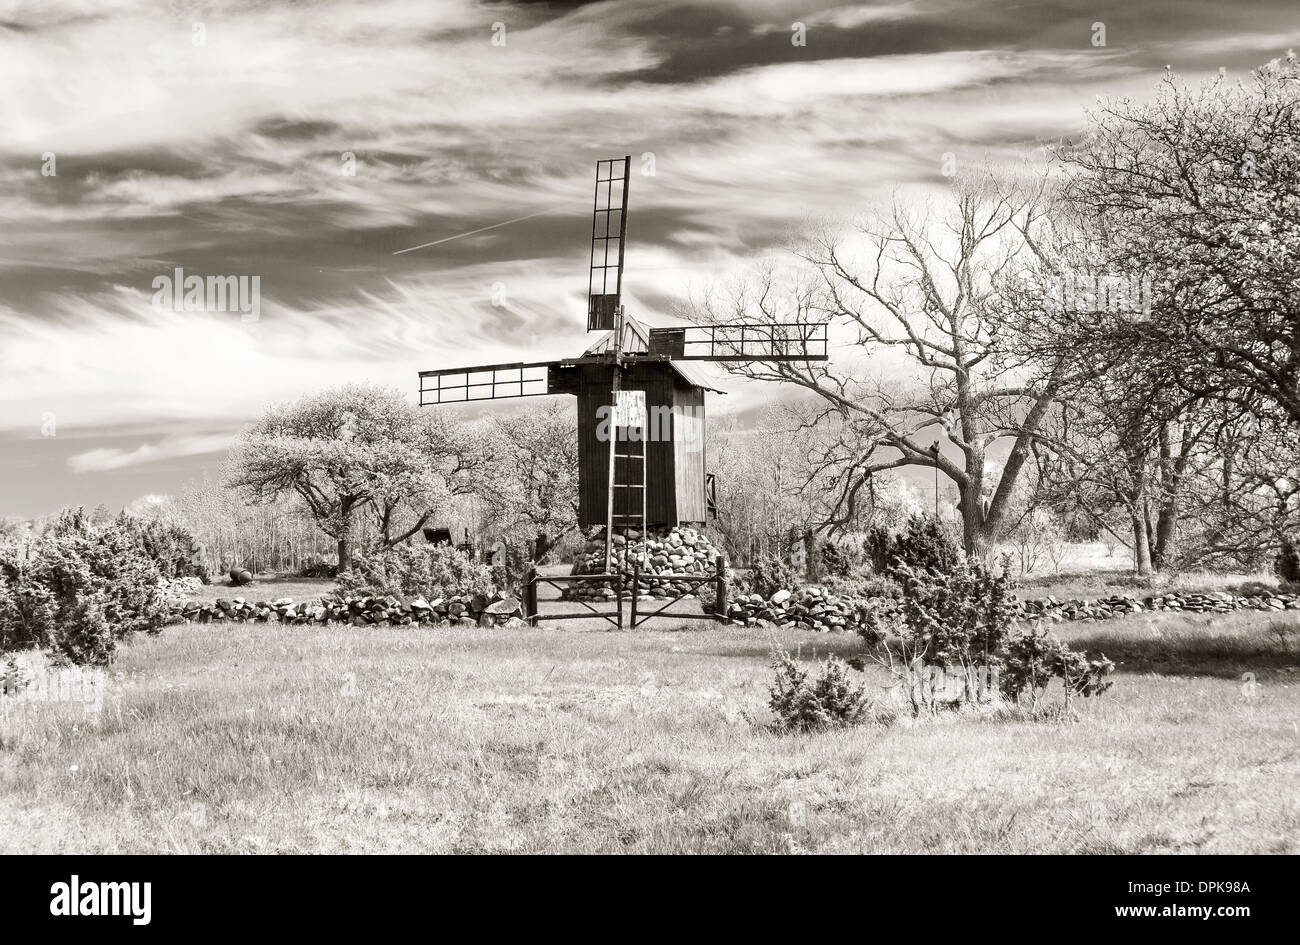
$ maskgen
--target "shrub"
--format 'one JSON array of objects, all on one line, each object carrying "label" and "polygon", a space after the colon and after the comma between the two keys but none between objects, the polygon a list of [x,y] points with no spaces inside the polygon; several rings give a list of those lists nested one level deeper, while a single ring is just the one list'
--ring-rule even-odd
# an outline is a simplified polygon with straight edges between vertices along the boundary
[{"label": "shrub", "polygon": [[324,555],[306,556],[302,562],[298,571],[298,576],[306,578],[335,578],[338,572],[336,564],[329,561]]},{"label": "shrub", "polygon": [[874,572],[882,576],[888,571],[893,547],[894,535],[887,527],[878,525],[871,528],[864,539],[864,553]]},{"label": "shrub", "polygon": [[0,644],[7,648],[33,645],[51,650],[58,659],[78,663],[105,663],[112,657],[117,641],[131,632],[160,630],[167,613],[158,565],[141,544],[139,523],[125,517],[97,525],[81,508],[62,512],[45,533],[19,545],[11,544],[0,550]]},{"label": "shrub", "polygon": [[750,569],[739,581],[739,591],[748,594],[759,594],[766,599],[779,590],[791,590],[798,587],[804,583],[803,576],[791,565],[775,555],[765,554],[758,558]]},{"label": "shrub", "polygon": [[491,596],[495,590],[490,566],[473,562],[465,553],[449,545],[419,545],[403,544],[373,552],[353,554],[351,570],[338,574],[336,595],[390,596],[398,598],[422,596],[429,600],[477,594]]},{"label": "shrub", "polygon": [[1055,667],[1056,675],[1063,679],[1066,685],[1067,692],[1087,698],[1104,692],[1113,686],[1113,680],[1109,678],[1114,671],[1114,663],[1101,654],[1095,659],[1089,657],[1085,652],[1072,650],[1062,644],[1059,660]]},{"label": "shrub", "polygon": [[[62,512],[41,547],[56,585],[82,587],[85,598],[97,597],[105,618],[113,625],[118,636],[140,631],[155,631],[161,627],[166,615],[166,605],[160,585],[161,576],[157,563],[143,547],[139,523],[125,515],[103,526],[92,525],[81,509]],[[84,581],[77,565],[83,565],[89,576]]]},{"label": "shrub", "polygon": [[902,616],[906,626],[907,657],[947,668],[982,665],[1002,650],[1016,613],[1014,583],[1003,568],[999,574],[975,559],[958,565],[946,572],[917,569],[901,564],[897,570],[902,592]]},{"label": "shrub", "polygon": [[492,583],[500,590],[516,596],[522,596],[523,588],[531,561],[524,547],[518,544],[506,544],[503,554],[492,554],[490,567]]},{"label": "shrub", "polygon": [[19,662],[15,656],[11,655],[0,662],[0,696],[21,694],[30,682],[33,675],[29,667]]},{"label": "shrub", "polygon": [[1274,562],[1274,571],[1279,581],[1285,584],[1293,584],[1300,583],[1300,550],[1293,536],[1287,535],[1282,538],[1281,549]]},{"label": "shrub", "polygon": [[1108,677],[1113,673],[1114,664],[1103,655],[1091,660],[1086,653],[1072,650],[1045,630],[1038,628],[1012,637],[1007,644],[999,683],[1002,696],[1019,704],[1027,697],[1035,709],[1052,678],[1062,678],[1068,693],[1088,698],[1106,691],[1114,683]]},{"label": "shrub", "polygon": [[918,571],[945,573],[953,571],[964,561],[965,556],[960,545],[947,527],[933,517],[917,514],[910,517],[905,531],[894,538],[889,550],[889,559],[884,573],[894,575],[902,568]]},{"label": "shrub", "polygon": [[901,585],[902,601],[895,612],[880,611],[874,620],[865,621],[860,634],[876,652],[872,656],[901,675],[914,714],[934,709],[944,688],[933,685],[936,674],[964,681],[957,703],[978,703],[988,692],[979,681],[997,669],[1017,610],[1014,585],[1004,569],[998,574],[976,560],[961,562],[949,572],[914,569],[900,563],[896,572]]},{"label": "shrub", "polygon": [[934,682],[936,675],[955,682],[957,705],[986,701],[996,678],[997,695],[1020,703],[1027,695],[1035,709],[1052,678],[1064,680],[1068,695],[1095,696],[1109,688],[1114,665],[1102,655],[1093,660],[1085,653],[1072,650],[1041,629],[1017,633],[1014,622],[1018,610],[1007,559],[999,572],[972,558],[946,573],[898,567],[902,604],[876,598],[857,630],[867,644],[873,659],[900,674],[914,713],[935,710],[941,691],[954,698]]},{"label": "shrub", "polygon": [[808,732],[834,727],[845,727],[862,722],[868,713],[869,702],[864,685],[855,681],[850,675],[851,670],[845,662],[833,656],[822,664],[822,675],[810,684],[807,673],[783,650],[774,655],[772,665],[775,677],[769,688],[769,706],[776,716],[773,728],[780,732]]},{"label": "shrub", "polygon": [[32,646],[49,647],[58,608],[52,590],[36,577],[40,569],[33,566],[34,541],[16,539],[0,542],[0,652]]},{"label": "shrub", "polygon": [[163,578],[198,577],[205,585],[212,582],[206,567],[196,552],[197,543],[194,535],[181,525],[158,520],[144,521],[134,519],[124,513],[119,519],[120,526],[132,532],[142,549],[154,562]]},{"label": "shrub", "polygon": [[892,637],[897,637],[904,627],[901,608],[897,600],[885,597],[873,596],[865,599],[857,611],[857,622],[855,631],[869,648],[874,649],[883,645]]},{"label": "shrub", "polygon": [[861,582],[857,587],[857,595],[867,598],[879,598],[887,600],[900,600],[902,596],[902,588],[898,583],[887,578],[873,576]]},{"label": "shrub", "polygon": [[865,599],[897,599],[901,597],[901,590],[897,582],[891,579],[874,574],[864,568],[852,574],[826,577],[821,583],[829,591],[840,596]]},{"label": "shrub", "polygon": [[1003,697],[1019,703],[1025,694],[1029,694],[1034,705],[1053,678],[1053,664],[1061,643],[1041,628],[1014,637],[1008,643],[999,679],[999,688]]},{"label": "shrub", "polygon": [[849,541],[827,539],[818,545],[818,553],[821,557],[821,571],[823,578],[850,577],[859,574],[866,569],[869,563],[862,546]]},{"label": "shrub", "polygon": [[79,592],[61,601],[58,618],[50,644],[50,652],[55,663],[104,665],[110,661],[115,652],[119,635],[106,615],[105,596],[102,592]]},{"label": "shrub", "polygon": [[879,576],[894,577],[900,567],[907,567],[915,571],[948,572],[966,559],[960,544],[949,528],[934,518],[920,514],[913,514],[909,519],[903,532],[896,534],[882,526],[873,527],[867,534],[863,542],[863,561]]}]

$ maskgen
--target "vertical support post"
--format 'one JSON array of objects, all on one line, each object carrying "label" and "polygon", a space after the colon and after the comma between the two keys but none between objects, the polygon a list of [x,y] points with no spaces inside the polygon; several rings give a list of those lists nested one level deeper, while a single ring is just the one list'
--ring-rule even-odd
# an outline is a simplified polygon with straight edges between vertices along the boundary
[{"label": "vertical support post", "polygon": [[529,569],[527,576],[527,582],[525,586],[525,612],[526,622],[533,627],[537,626],[537,615],[538,611],[537,600],[537,571],[534,563]]},{"label": "vertical support post", "polygon": [[727,562],[724,556],[720,555],[715,557],[716,577],[715,612],[724,624],[730,624],[726,578]]},{"label": "vertical support post", "polygon": [[623,616],[623,600],[625,591],[624,578],[620,567],[614,577],[616,593],[616,608],[617,614],[616,621],[616,628],[620,631],[624,629]]},{"label": "vertical support post", "polygon": [[639,559],[633,563],[633,571],[631,593],[631,616],[630,625],[631,629],[636,629],[637,625],[639,586]]}]

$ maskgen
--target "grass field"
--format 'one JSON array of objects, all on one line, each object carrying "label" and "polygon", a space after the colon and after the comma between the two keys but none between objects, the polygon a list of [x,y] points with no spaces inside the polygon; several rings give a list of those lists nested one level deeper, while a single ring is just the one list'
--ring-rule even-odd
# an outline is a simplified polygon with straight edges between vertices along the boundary
[{"label": "grass field", "polygon": [[[857,651],[856,638],[703,626],[618,633],[580,632],[554,627],[520,630],[319,629],[254,625],[178,626],[129,645],[112,670],[116,684],[97,721],[67,704],[28,705],[8,714],[0,758],[0,849],[4,852],[1094,852],[1297,852],[1300,848],[1300,625],[1295,617],[1243,614],[1220,618],[1163,615],[1059,628],[1076,645],[1101,646],[1119,664],[1115,689],[1083,705],[1076,721],[1028,722],[979,716],[881,724],[811,735],[778,736],[765,729],[769,652],[778,645],[807,659]],[[871,675],[872,692],[885,701],[887,678]]]}]

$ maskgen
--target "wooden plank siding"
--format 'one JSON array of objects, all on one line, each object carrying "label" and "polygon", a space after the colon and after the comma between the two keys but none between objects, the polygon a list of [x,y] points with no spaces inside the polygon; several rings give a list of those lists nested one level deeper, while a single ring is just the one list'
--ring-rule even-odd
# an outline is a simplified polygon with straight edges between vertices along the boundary
[{"label": "wooden plank siding", "polygon": [[[610,444],[597,439],[598,408],[612,403],[612,368],[604,365],[582,365],[578,390],[579,518],[583,529],[604,524],[606,519]],[[646,495],[647,525],[673,525],[681,521],[704,521],[704,499],[703,454],[689,456],[688,472],[678,473],[679,455],[684,455],[671,435],[646,442],[648,487]],[[645,391],[648,410],[687,405],[702,407],[704,391],[684,383],[669,365],[659,362],[636,364],[624,372],[622,382],[623,389]],[[687,498],[684,507],[689,516],[682,515],[678,509],[683,497]]]},{"label": "wooden plank siding", "polygon": [[[599,441],[597,409],[612,403],[611,388],[615,370],[604,365],[583,365],[577,398],[578,518],[583,528],[604,524],[610,474],[610,443]],[[672,442],[646,442],[646,477],[650,484],[646,492],[646,519],[648,525],[676,524],[676,497]],[[665,364],[638,364],[623,372],[623,390],[645,390],[647,409],[673,406],[673,372]]]},{"label": "wooden plank siding", "polygon": [[705,437],[704,390],[678,380],[675,392],[675,404],[690,419],[686,422],[696,424],[698,428],[693,434],[685,429],[678,429],[678,422],[682,417],[674,417],[675,486],[677,522],[705,522],[707,517],[705,486]]}]

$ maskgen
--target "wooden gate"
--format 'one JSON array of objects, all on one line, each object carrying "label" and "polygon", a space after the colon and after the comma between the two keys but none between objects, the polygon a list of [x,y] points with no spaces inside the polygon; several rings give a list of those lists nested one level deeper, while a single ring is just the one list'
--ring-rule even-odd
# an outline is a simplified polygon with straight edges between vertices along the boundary
[{"label": "wooden gate", "polygon": [[[694,614],[675,612],[665,615],[680,619],[697,619],[729,623],[726,576],[727,560],[719,554],[715,560],[715,572],[708,575],[686,575],[668,574],[642,575],[638,563],[629,577],[621,573],[605,573],[546,577],[538,574],[535,565],[530,568],[525,588],[525,619],[535,627],[539,621],[573,619],[577,617],[601,617],[621,631],[624,627],[624,600],[630,601],[628,628],[634,629],[657,616],[661,616],[692,590],[675,589],[675,596],[654,601],[658,608],[647,613],[639,608],[640,589],[651,581],[668,580],[675,584],[685,584],[695,589],[708,584],[714,584],[715,596],[713,612]],[[540,584],[547,584],[563,591],[563,585],[583,582],[600,582],[615,589],[613,611],[602,611],[585,601],[576,601],[591,613],[540,614],[537,589]]]}]

